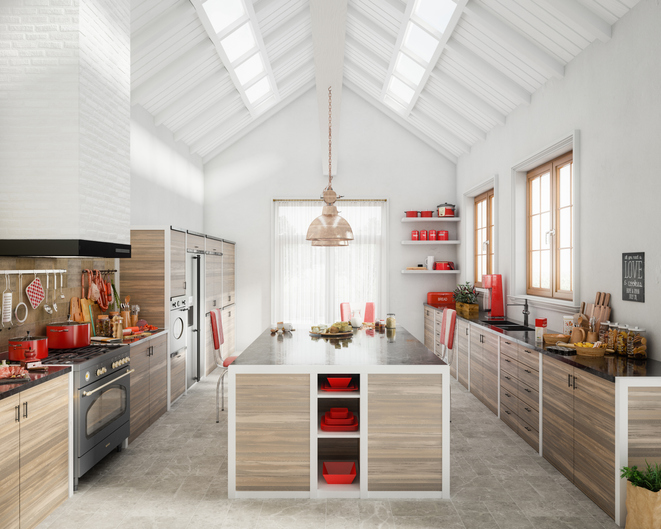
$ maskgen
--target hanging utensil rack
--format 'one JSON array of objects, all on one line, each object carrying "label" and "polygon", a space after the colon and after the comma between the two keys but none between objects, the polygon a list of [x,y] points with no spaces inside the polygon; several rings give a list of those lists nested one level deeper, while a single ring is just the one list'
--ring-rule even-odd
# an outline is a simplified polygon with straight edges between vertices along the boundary
[{"label": "hanging utensil rack", "polygon": [[32,269],[26,269],[24,270],[0,270],[0,275],[16,275],[43,274],[64,273],[69,272],[65,269],[44,269],[40,270]]}]

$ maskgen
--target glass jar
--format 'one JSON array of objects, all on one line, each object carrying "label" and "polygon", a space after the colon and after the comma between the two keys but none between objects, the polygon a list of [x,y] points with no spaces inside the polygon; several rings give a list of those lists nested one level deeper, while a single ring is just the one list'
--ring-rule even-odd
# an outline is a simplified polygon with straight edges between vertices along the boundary
[{"label": "glass jar", "polygon": [[626,347],[628,332],[628,325],[624,324],[620,324],[617,329],[617,337],[615,347],[616,354],[622,356],[626,356]]},{"label": "glass jar", "polygon": [[600,322],[598,337],[598,340],[603,343],[607,343],[608,339],[608,332],[610,321]]},{"label": "glass jar", "polygon": [[394,329],[396,326],[396,321],[395,314],[393,313],[389,313],[387,314],[386,323],[386,328],[389,329]]},{"label": "glass jar", "polygon": [[647,359],[647,346],[646,348],[647,341],[644,335],[646,330],[638,327],[634,327],[629,329],[627,337],[627,356],[631,359]]},{"label": "glass jar", "polygon": [[609,322],[607,341],[607,348],[615,352],[615,347],[617,336],[618,328],[619,324],[615,322]]}]

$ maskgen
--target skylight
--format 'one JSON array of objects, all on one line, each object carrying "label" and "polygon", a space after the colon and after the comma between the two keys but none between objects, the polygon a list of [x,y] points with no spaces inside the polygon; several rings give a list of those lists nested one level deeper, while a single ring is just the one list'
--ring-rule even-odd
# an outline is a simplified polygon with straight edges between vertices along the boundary
[{"label": "skylight", "polygon": [[406,32],[403,43],[404,47],[416,55],[425,62],[429,62],[434,54],[439,43],[439,41],[413,22],[410,22]]},{"label": "skylight", "polygon": [[415,91],[407,85],[402,81],[396,77],[392,77],[389,86],[388,91],[396,96],[400,99],[407,104],[412,100]]},{"label": "skylight", "polygon": [[395,67],[395,71],[410,82],[415,85],[419,84],[425,72],[425,69],[408,56],[401,52],[400,51]]},{"label": "skylight", "polygon": [[257,53],[236,67],[235,72],[240,83],[244,85],[256,77],[265,72],[264,64],[262,60],[261,55]]},{"label": "skylight", "polygon": [[458,4],[451,0],[418,0],[414,10],[414,14],[441,33],[444,33]]},{"label": "skylight", "polygon": [[253,104],[260,99],[266,95],[271,91],[271,86],[268,77],[264,77],[258,81],[245,90],[246,95],[249,101]]},{"label": "skylight", "polygon": [[220,42],[230,62],[233,62],[244,55],[256,46],[256,41],[251,28],[250,23],[246,23],[230,34]]},{"label": "skylight", "polygon": [[225,29],[244,15],[245,11],[242,0],[208,0],[202,5],[216,33],[220,33]]}]

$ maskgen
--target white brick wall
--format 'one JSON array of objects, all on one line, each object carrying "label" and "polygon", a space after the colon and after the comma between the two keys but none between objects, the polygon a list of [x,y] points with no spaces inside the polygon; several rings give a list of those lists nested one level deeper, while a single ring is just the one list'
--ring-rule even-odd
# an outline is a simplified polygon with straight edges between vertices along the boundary
[{"label": "white brick wall", "polygon": [[130,89],[129,0],[0,0],[0,238],[79,238],[128,243],[130,216]]}]

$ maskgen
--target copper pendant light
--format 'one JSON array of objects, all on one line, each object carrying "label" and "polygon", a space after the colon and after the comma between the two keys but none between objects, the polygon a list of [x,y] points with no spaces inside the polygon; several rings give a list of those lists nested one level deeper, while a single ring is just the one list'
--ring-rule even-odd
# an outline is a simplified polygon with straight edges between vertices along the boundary
[{"label": "copper pendant light", "polygon": [[312,246],[348,246],[349,241],[354,239],[352,230],[348,222],[338,215],[337,209],[334,205],[338,196],[332,188],[331,157],[332,136],[331,131],[331,87],[329,87],[329,185],[324,189],[322,197],[326,205],[322,208],[322,215],[313,220],[307,231],[306,240],[312,241]]}]

